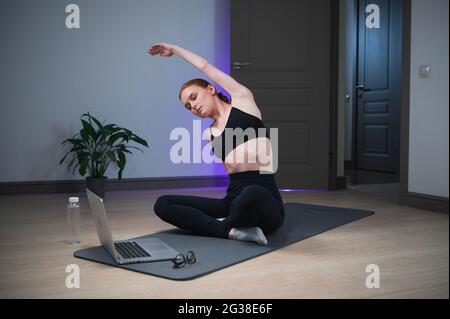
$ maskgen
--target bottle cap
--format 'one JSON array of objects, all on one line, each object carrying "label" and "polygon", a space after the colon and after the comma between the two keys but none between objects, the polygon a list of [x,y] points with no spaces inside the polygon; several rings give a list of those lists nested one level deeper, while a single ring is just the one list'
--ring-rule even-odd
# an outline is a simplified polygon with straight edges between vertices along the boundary
[{"label": "bottle cap", "polygon": [[79,197],[69,197],[69,202],[72,203],[78,203],[79,201]]}]

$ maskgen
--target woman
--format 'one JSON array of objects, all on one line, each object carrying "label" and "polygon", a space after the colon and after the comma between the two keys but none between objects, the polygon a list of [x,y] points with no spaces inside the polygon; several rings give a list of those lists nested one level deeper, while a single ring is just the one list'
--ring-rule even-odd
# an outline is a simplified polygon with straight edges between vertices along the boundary
[{"label": "woman", "polygon": [[[261,113],[255,102],[251,91],[201,57],[176,45],[165,43],[157,43],[150,47],[148,54],[169,57],[175,54],[192,64],[229,93],[233,104],[229,102],[226,96],[217,92],[215,87],[204,79],[194,79],[187,82],[180,89],[179,97],[185,108],[195,115],[202,118],[210,118],[214,120],[205,137],[212,143],[215,155],[221,158],[229,176],[229,184],[225,197],[221,199],[182,195],[163,195],[158,198],[154,206],[155,213],[163,220],[180,228],[190,230],[200,235],[256,242],[262,245],[267,245],[266,235],[275,231],[282,225],[284,218],[284,205],[275,181],[272,162],[271,143],[269,134],[260,134],[258,129],[265,128],[261,118]],[[229,130],[237,128],[245,129],[252,128],[258,133],[252,137],[238,142],[226,142]],[[269,164],[262,158],[267,158],[267,150],[269,150]]]}]

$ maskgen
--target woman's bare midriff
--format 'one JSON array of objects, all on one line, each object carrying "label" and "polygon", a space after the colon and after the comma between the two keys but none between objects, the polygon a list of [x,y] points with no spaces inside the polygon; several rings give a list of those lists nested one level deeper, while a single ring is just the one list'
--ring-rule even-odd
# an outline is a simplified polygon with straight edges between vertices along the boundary
[{"label": "woman's bare midriff", "polygon": [[265,137],[260,137],[249,140],[238,146],[227,155],[224,162],[225,168],[228,174],[253,170],[258,170],[270,172],[274,173],[273,166],[273,158],[271,140]]}]

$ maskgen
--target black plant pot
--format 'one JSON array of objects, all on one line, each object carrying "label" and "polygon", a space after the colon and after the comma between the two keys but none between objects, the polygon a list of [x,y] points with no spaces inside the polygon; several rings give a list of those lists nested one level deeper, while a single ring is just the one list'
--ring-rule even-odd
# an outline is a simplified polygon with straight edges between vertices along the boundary
[{"label": "black plant pot", "polygon": [[103,199],[105,195],[105,186],[107,179],[107,177],[87,177],[86,180],[86,185],[87,189],[88,189],[98,196]]}]

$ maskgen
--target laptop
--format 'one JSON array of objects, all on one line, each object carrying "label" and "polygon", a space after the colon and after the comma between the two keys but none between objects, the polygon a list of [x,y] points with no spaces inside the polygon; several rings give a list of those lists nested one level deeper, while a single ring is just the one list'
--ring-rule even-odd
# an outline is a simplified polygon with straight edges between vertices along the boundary
[{"label": "laptop", "polygon": [[174,259],[179,252],[168,245],[158,238],[137,239],[114,241],[112,235],[107,218],[106,211],[104,206],[103,199],[88,189],[86,189],[90,207],[94,218],[99,239],[102,246],[117,263],[118,264],[128,264],[150,262],[168,260]]}]

